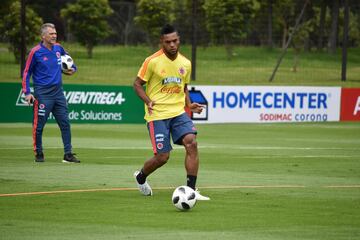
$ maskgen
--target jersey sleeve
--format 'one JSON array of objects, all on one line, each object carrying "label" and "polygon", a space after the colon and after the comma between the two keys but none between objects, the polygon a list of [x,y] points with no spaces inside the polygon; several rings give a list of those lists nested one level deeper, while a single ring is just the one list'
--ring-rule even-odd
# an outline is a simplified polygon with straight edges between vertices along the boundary
[{"label": "jersey sleeve", "polygon": [[30,90],[30,78],[33,72],[33,69],[36,62],[36,58],[35,54],[37,49],[32,49],[29,54],[26,63],[25,68],[23,72],[22,85],[22,90],[25,95],[29,95],[31,93]]},{"label": "jersey sleeve", "polygon": [[147,58],[143,63],[139,71],[137,76],[143,80],[143,81],[148,82],[149,79],[151,78],[153,70],[153,65],[152,61],[149,61],[152,59]]},{"label": "jersey sleeve", "polygon": [[185,84],[189,84],[191,80],[191,63],[189,63],[187,67],[187,69],[185,79]]}]

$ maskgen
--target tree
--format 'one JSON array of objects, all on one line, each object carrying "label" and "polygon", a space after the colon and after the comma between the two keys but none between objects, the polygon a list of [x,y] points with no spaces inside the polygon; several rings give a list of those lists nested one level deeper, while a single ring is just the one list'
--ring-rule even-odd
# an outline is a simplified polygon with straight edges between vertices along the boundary
[{"label": "tree", "polygon": [[326,13],[327,7],[326,0],[322,0],[321,3],[320,11],[319,26],[319,33],[317,47],[318,51],[322,50],[323,46],[323,40],[325,24],[326,17]]},{"label": "tree", "polygon": [[344,0],[344,25],[343,30],[342,55],[342,64],[341,79],[342,81],[346,81],[347,60],[347,51],[348,39],[349,21],[349,2],[348,0]]},{"label": "tree", "polygon": [[269,80],[271,82],[274,78],[278,68],[280,65],[282,60],[286,53],[288,47],[290,43],[291,43],[294,36],[297,32],[299,28],[301,22],[306,8],[310,0],[305,0],[301,11],[299,15],[296,19],[295,25],[294,26],[291,30],[288,38],[281,54],[275,67],[271,76]]},{"label": "tree", "polygon": [[63,40],[65,39],[64,24],[63,20],[60,15],[60,10],[66,7],[67,2],[71,2],[68,0],[59,0],[55,1],[43,0],[24,0],[26,1],[26,5],[31,7],[43,20],[44,23],[48,23],[46,22],[53,23],[56,27],[57,35],[57,39],[59,40]]},{"label": "tree", "polygon": [[338,28],[339,10],[339,0],[333,0],[332,3],[331,20],[332,18],[331,26],[331,30],[328,41],[328,52],[334,54],[336,53],[337,40],[338,36]]},{"label": "tree", "polygon": [[[0,30],[3,34],[3,38],[9,43],[9,50],[13,52],[15,59],[16,63],[20,63],[21,51],[21,45],[20,12],[21,10],[20,1],[14,1],[10,6],[7,13],[0,22]],[[42,22],[42,20],[30,7],[26,7],[26,24],[25,29],[26,33],[26,37],[25,41],[26,45],[30,45],[35,43],[39,36],[39,33]]]},{"label": "tree", "polygon": [[[297,31],[294,35],[292,41],[292,45],[294,52],[294,60],[292,69],[293,73],[298,71],[298,67],[300,54],[302,49],[306,48],[306,45],[309,38],[310,34],[314,30],[315,26],[315,20],[314,18],[310,18],[310,19],[303,21],[301,25],[299,25],[299,27]],[[294,31],[294,29],[290,27],[290,31]]]},{"label": "tree", "polygon": [[273,17],[273,0],[269,0],[268,3],[268,32],[267,30],[268,34],[268,40],[267,44],[269,48],[272,48],[273,46],[273,42],[272,35],[273,29],[272,25]]},{"label": "tree", "polygon": [[134,29],[134,22],[135,8],[136,4],[132,2],[124,1],[110,1],[110,5],[114,12],[109,19],[109,24],[113,31],[113,35],[109,37],[111,38],[113,43],[116,41],[118,43],[123,43],[126,47],[130,42],[130,36]]},{"label": "tree", "polygon": [[215,0],[205,0],[204,7],[206,15],[207,21],[206,27],[210,33],[212,41],[216,44],[224,44],[226,49],[229,60],[233,54],[233,45],[240,40],[246,38],[248,32],[247,29],[247,25],[253,16],[255,11],[259,6],[258,2],[253,0],[225,0],[221,1]]},{"label": "tree", "polygon": [[147,39],[150,46],[154,49],[158,46],[159,41],[159,37],[162,26],[167,23],[171,23],[175,20],[175,16],[173,12],[175,2],[171,0],[140,0],[137,5],[137,14],[134,19],[135,23],[141,27],[147,34]]},{"label": "tree", "polygon": [[279,23],[282,28],[282,45],[281,43],[282,48],[286,48],[285,47],[289,33],[290,26],[295,22],[296,14],[297,10],[295,5],[296,5],[293,0],[279,0],[273,5],[274,9],[275,15],[277,19],[276,19]]},{"label": "tree", "polygon": [[86,47],[89,58],[92,58],[92,52],[94,47],[99,44],[101,40],[102,40],[110,34],[110,29],[107,22],[106,18],[112,14],[112,10],[109,5],[108,0],[77,0],[75,3],[67,5],[67,7],[61,10],[61,16],[65,19],[67,23],[71,33],[73,33],[80,44]]}]

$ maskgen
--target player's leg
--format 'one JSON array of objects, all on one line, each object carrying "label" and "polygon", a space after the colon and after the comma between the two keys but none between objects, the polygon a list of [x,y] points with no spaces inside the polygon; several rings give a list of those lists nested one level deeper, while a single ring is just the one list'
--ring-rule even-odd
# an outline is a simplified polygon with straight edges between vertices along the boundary
[{"label": "player's leg", "polygon": [[44,128],[50,113],[52,110],[54,104],[53,100],[44,99],[38,96],[37,97],[34,102],[33,107],[33,144],[35,156],[35,161],[38,162],[43,162],[44,160],[43,148],[42,143],[42,138],[43,130]]},{"label": "player's leg", "polygon": [[187,173],[187,185],[195,190],[196,198],[198,200],[210,200],[210,198],[206,196],[201,195],[196,186],[197,175],[199,167],[199,160],[197,143],[195,134],[190,133],[186,135],[185,135],[182,140],[184,146],[186,150],[185,161],[185,166]]},{"label": "player's leg", "polygon": [[152,173],[157,169],[164,165],[167,161],[169,157],[169,153],[160,153],[155,155],[144,163],[143,168],[139,171],[135,171],[134,176],[136,180],[139,189],[142,194],[146,196],[151,196],[152,194],[152,190],[149,184],[146,179]]},{"label": "player's leg", "polygon": [[161,120],[157,121],[149,122],[148,125],[149,134],[153,148],[154,156],[147,160],[144,164],[141,170],[134,173],[140,192],[144,195],[152,195],[152,191],[149,185],[146,180],[148,176],[162,166],[168,161],[170,154],[172,148],[170,142],[170,134],[168,125],[169,121],[165,120]]},{"label": "player's leg", "polygon": [[170,154],[171,153],[167,152],[165,153],[159,153],[155,155],[151,158],[146,161],[143,166],[142,171],[147,177],[157,169],[166,164],[169,158]]},{"label": "player's leg", "polygon": [[187,175],[187,185],[195,190],[196,181],[199,165],[198,151],[197,147],[196,136],[197,132],[195,127],[189,116],[185,113],[172,119],[171,124],[171,131],[173,142],[176,144],[184,146],[186,151],[185,158],[185,167]]},{"label": "player's leg", "polygon": [[187,175],[187,185],[195,190],[196,190],[196,196],[197,200],[210,200],[210,198],[200,195],[196,188],[196,184],[199,166],[199,161],[198,148],[196,138],[197,131],[193,123],[189,117],[186,113],[185,113],[175,118],[174,118],[171,124],[171,131],[174,143],[181,145],[183,145],[186,151],[185,154],[185,167]]},{"label": "player's leg", "polygon": [[184,146],[186,151],[185,156],[185,167],[187,174],[187,186],[191,187],[191,188],[195,189],[196,185],[196,181],[199,167],[199,161],[197,143],[195,134],[189,133],[184,136],[182,140],[183,146]]},{"label": "player's leg", "polygon": [[77,163],[81,163],[80,162],[72,152],[71,135],[71,128],[69,119],[68,114],[68,109],[66,100],[63,94],[61,93],[56,99],[52,112],[56,120],[61,131],[62,138],[64,149],[64,157],[63,162]]}]

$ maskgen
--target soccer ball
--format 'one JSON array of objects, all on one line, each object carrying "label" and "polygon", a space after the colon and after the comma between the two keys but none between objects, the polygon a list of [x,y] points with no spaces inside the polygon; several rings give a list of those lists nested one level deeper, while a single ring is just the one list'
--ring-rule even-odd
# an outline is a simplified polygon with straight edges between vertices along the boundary
[{"label": "soccer ball", "polygon": [[72,67],[74,63],[72,58],[70,57],[72,56],[66,55],[62,55],[61,58],[61,67],[63,71],[67,71],[68,70],[72,68],[70,67]]},{"label": "soccer ball", "polygon": [[180,210],[182,211],[186,211],[194,207],[196,203],[196,198],[195,191],[191,188],[187,186],[178,186],[174,191],[172,197],[172,201],[175,207]]}]

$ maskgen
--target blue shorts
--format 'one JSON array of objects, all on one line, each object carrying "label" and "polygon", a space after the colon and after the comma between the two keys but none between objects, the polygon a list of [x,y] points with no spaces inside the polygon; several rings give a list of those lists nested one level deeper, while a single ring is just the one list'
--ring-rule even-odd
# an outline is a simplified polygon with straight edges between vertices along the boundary
[{"label": "blue shorts", "polygon": [[195,128],[193,123],[187,114],[185,113],[180,115],[173,118],[161,120],[157,120],[149,122],[147,124],[152,145],[154,154],[170,152],[172,148],[170,141],[170,134],[174,144],[183,145],[182,142],[183,137],[188,134],[197,134],[196,128]]}]

